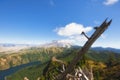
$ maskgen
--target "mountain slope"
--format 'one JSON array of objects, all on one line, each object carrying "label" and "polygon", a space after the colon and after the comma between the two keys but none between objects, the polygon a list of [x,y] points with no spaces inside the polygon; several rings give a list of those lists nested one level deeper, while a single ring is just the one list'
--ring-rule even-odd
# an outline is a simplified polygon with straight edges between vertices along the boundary
[{"label": "mountain slope", "polygon": [[45,48],[40,48],[32,47],[34,48],[25,49],[18,52],[13,53],[0,56],[0,70],[8,69],[8,68],[19,65],[31,62],[38,61],[44,62],[48,60],[53,56],[55,55],[59,55],[61,53],[68,48],[59,48],[55,47]]},{"label": "mountain slope", "polygon": [[[24,79],[22,78],[27,77],[29,79],[33,80],[37,80],[38,78],[42,78],[43,80],[47,80],[43,78],[45,78],[45,76],[50,78],[53,76],[49,76],[53,74],[52,73],[58,74],[57,70],[60,69],[60,64],[56,63],[52,58],[52,61],[49,61],[41,65],[30,67],[23,69],[12,75],[8,77],[8,80],[12,79],[13,80],[17,80],[15,79],[19,80]],[[99,72],[104,71],[104,67],[108,65],[105,65],[106,62],[109,62],[109,58],[111,58],[111,54],[113,58],[117,60],[115,61],[119,61],[120,59],[120,54],[115,53],[111,53],[108,51],[109,52],[104,51],[106,52],[102,51],[104,52],[98,52],[91,50],[89,51],[88,52],[85,56],[86,56],[86,57],[82,59],[82,61],[77,65],[81,65],[86,64],[88,65],[88,63],[94,67],[95,67],[93,71],[94,71],[94,76],[97,80],[98,76],[97,74],[96,76],[96,72],[98,75],[98,71],[100,75],[99,76],[102,74]],[[78,50],[78,48],[69,48],[69,49],[64,51],[64,54],[57,55],[57,58],[61,60],[66,62],[67,64],[65,65],[69,64],[69,63],[75,55]],[[107,75],[109,74],[105,74],[103,75],[99,78],[105,78],[104,75],[108,76]],[[87,61],[87,62],[85,61],[86,59]],[[107,67],[106,70],[108,70]],[[116,66],[116,65],[112,65],[115,66]],[[118,65],[120,64],[116,64]],[[111,74],[113,74],[112,72]],[[101,80],[103,79],[99,79]],[[115,78],[114,80],[116,80]]]}]

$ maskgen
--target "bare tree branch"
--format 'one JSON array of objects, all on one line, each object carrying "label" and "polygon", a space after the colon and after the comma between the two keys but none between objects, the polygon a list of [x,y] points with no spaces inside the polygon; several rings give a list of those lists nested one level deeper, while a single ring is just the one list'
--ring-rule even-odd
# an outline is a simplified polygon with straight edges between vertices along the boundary
[{"label": "bare tree branch", "polygon": [[81,60],[83,56],[88,50],[91,46],[97,39],[98,38],[99,38],[102,33],[107,29],[110,24],[111,24],[112,20],[111,19],[108,23],[107,20],[107,19],[97,28],[96,28],[94,33],[93,34],[88,40],[85,44],[77,54],[77,56],[75,56],[71,62],[67,67],[65,71],[66,72],[64,72],[57,77],[57,80],[66,80],[66,75],[72,73],[70,72],[74,71],[75,64],[76,65],[79,61],[80,60]]}]

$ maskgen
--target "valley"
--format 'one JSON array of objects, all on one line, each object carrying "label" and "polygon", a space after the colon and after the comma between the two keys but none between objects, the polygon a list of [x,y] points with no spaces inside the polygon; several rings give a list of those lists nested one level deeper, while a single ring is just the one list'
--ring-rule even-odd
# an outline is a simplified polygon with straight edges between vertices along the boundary
[{"label": "valley", "polygon": [[5,77],[11,75],[20,70],[26,67],[30,66],[34,66],[40,64],[40,61],[35,61],[37,62],[26,63],[28,64],[23,64],[18,66],[12,67],[8,69],[4,70],[0,70],[0,80],[5,80],[7,78]]},{"label": "valley", "polygon": [[[82,47],[76,46],[71,46],[70,48],[66,47],[32,47],[27,49],[23,49],[18,52],[9,54],[7,54],[0,56],[0,68],[2,71],[1,70],[0,74],[4,74],[4,72],[5,70],[5,73],[9,73],[9,75],[8,77],[8,74],[5,74],[7,79],[8,80],[20,80],[27,76],[30,79],[35,80],[40,77],[43,76],[44,79],[43,73],[45,73],[44,70],[48,63],[51,59],[54,56],[58,57],[56,58],[64,61],[68,64],[71,59],[76,55],[76,52]],[[111,50],[103,49],[99,51],[91,48],[85,56],[86,56],[86,58],[82,60],[87,60],[87,62],[91,65],[98,67],[99,66],[115,66],[119,68],[120,60],[120,54],[112,51]],[[36,66],[33,65],[35,64],[33,63],[37,61],[37,62],[41,62],[41,65],[36,64]],[[16,72],[14,74],[10,73],[9,72],[10,69],[10,72],[13,68],[15,70],[12,72]],[[107,70],[110,68],[103,67],[103,72],[105,71],[104,68]],[[31,65],[24,66],[24,64],[29,64]],[[56,65],[51,65],[51,67],[53,67]],[[23,67],[19,67],[19,65],[22,66],[23,64]],[[1,75],[2,77],[4,76],[2,75]],[[103,74],[102,78],[104,76]],[[112,64],[111,62],[112,60]],[[31,64],[32,62],[33,64]],[[18,70],[19,68],[19,72]],[[108,75],[107,73],[106,75]]]}]

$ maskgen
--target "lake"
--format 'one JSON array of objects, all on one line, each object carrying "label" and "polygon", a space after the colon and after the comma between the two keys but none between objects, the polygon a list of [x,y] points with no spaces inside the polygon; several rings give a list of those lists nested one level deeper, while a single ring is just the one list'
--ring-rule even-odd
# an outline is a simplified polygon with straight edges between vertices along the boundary
[{"label": "lake", "polygon": [[6,76],[10,75],[23,68],[34,65],[37,65],[41,63],[40,61],[35,61],[37,62],[33,62],[25,64],[24,64],[17,66],[9,68],[10,69],[2,70],[0,72],[0,80],[5,80],[5,76]]}]

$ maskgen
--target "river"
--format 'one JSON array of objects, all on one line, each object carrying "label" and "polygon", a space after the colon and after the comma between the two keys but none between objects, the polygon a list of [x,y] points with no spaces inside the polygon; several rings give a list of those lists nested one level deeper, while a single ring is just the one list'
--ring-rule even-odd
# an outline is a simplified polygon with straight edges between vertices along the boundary
[{"label": "river", "polygon": [[11,75],[12,74],[21,69],[29,66],[36,65],[40,64],[40,61],[35,61],[37,62],[33,62],[25,64],[24,64],[14,67],[4,70],[1,70],[0,73],[0,80],[5,80],[5,76]]}]

